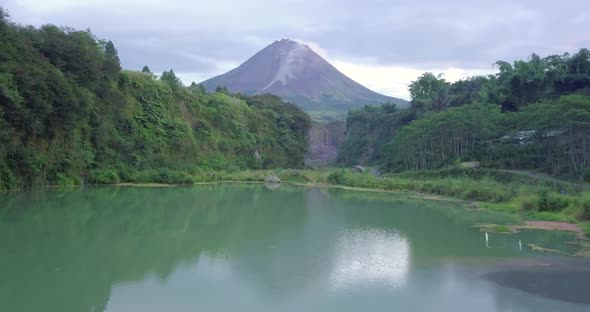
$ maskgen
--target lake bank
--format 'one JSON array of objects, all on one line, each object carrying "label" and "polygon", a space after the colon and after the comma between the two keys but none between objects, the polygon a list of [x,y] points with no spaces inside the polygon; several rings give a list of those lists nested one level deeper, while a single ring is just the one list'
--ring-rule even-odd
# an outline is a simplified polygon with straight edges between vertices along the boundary
[{"label": "lake bank", "polygon": [[577,185],[570,182],[547,181],[517,174],[481,169],[458,169],[402,173],[393,175],[375,176],[368,173],[355,173],[348,169],[326,168],[324,169],[302,170],[290,169],[202,172],[192,173],[165,169],[128,175],[113,173],[103,175],[104,179],[88,184],[108,184],[130,186],[152,186],[161,187],[178,184],[229,183],[263,183],[268,175],[275,175],[284,182],[307,186],[337,187],[353,190],[411,193],[426,199],[458,199],[470,202],[475,208],[513,214],[519,217],[522,221],[552,221],[551,229],[557,230],[568,228],[564,224],[575,224],[577,232],[583,231],[590,236],[590,194],[583,185]]}]

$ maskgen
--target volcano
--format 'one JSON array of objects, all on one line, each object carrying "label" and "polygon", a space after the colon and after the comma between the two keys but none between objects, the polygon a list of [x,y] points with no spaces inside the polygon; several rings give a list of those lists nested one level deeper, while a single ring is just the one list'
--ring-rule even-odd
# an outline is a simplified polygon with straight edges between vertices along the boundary
[{"label": "volcano", "polygon": [[407,107],[408,101],[383,95],[368,89],[346,76],[306,45],[289,39],[281,39],[267,46],[238,67],[201,83],[207,90],[212,91],[219,86],[224,86],[230,91],[250,95],[270,93],[296,104],[306,111],[343,113],[353,108],[357,108],[366,105],[376,105],[388,102]]}]

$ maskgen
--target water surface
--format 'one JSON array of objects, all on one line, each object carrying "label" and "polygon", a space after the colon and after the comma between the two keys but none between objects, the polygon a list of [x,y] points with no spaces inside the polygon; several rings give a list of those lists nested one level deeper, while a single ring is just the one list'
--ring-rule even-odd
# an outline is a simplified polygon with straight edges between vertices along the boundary
[{"label": "water surface", "polygon": [[512,217],[466,209],[461,202],[424,200],[399,195],[284,186],[273,191],[262,185],[210,185],[204,186],[155,188],[125,187],[98,187],[5,193],[0,195],[0,311],[56,311],[340,311],[590,311],[590,302],[587,295],[590,267],[585,260],[539,254],[529,250],[527,243],[573,252],[576,246],[563,242],[576,240],[574,236],[566,232],[529,231],[514,235],[483,233],[471,225],[480,222],[507,223]]}]

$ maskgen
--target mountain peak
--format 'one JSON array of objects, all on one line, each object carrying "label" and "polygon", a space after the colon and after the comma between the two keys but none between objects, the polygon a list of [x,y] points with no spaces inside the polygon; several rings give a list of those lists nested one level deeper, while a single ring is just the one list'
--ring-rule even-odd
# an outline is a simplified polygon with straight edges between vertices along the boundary
[{"label": "mountain peak", "polygon": [[315,63],[314,57],[320,57],[308,47],[308,46],[289,39],[283,39],[270,45],[266,49],[270,49],[276,62],[275,70],[275,74],[271,80],[260,91],[264,91],[268,90],[276,85],[285,87],[291,81],[296,80],[301,77],[306,68]]},{"label": "mountain peak", "polygon": [[[297,41],[286,38],[282,38],[282,39],[274,41],[273,44],[282,45],[288,45],[303,46],[307,46]],[[271,45],[272,47],[272,44]]]},{"label": "mountain peak", "polygon": [[339,112],[344,112],[351,108],[359,107],[366,104],[373,105],[389,102],[401,105],[408,105],[406,101],[382,95],[368,89],[349,78],[343,74],[312,50],[309,46],[290,39],[282,39],[275,41],[257,53],[238,67],[222,75],[207,80],[201,83],[209,90],[213,90],[220,85],[226,86],[230,91],[248,94],[258,94],[269,93],[277,95],[288,101],[293,102],[308,111]]}]

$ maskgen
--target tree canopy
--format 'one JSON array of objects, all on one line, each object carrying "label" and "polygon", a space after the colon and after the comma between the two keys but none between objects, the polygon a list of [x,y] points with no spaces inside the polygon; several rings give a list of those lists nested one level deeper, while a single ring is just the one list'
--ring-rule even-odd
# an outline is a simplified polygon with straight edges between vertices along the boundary
[{"label": "tree canopy", "polygon": [[228,93],[206,93],[201,86],[184,87],[172,69],[164,72],[158,80],[146,66],[142,72],[122,70],[116,48],[111,41],[98,40],[92,33],[48,25],[39,28],[25,27],[11,23],[4,11],[0,11],[0,189],[50,184],[69,184],[87,182],[111,182],[130,180],[139,172],[164,168],[187,172],[254,168],[295,167],[302,166],[307,144],[307,134],[310,124],[309,117],[298,108],[275,97],[248,97]]},{"label": "tree canopy", "polygon": [[498,73],[494,75],[473,77],[450,83],[441,75],[426,73],[410,84],[411,107],[392,112],[388,106],[369,108],[350,112],[347,121],[347,138],[339,156],[339,162],[347,164],[357,163],[380,164],[393,171],[408,170],[436,169],[464,161],[481,161],[483,165],[498,168],[527,169],[543,170],[552,174],[561,175],[590,176],[589,165],[590,150],[588,145],[590,112],[590,51],[582,48],[578,53],[548,56],[543,58],[533,53],[527,61],[520,60],[512,63],[501,61],[496,62]]}]

